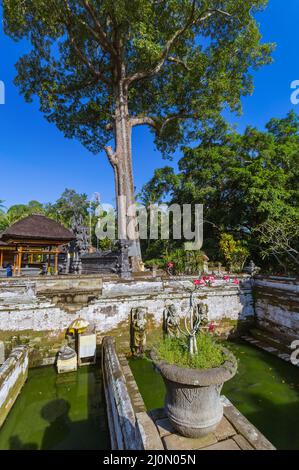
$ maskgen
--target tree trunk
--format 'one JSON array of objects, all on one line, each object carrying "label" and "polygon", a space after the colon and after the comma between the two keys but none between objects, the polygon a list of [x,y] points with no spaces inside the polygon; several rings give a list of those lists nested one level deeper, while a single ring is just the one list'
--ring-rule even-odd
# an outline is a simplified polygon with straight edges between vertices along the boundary
[{"label": "tree trunk", "polygon": [[131,259],[133,271],[140,271],[142,267],[142,263],[139,238],[135,232],[136,223],[134,187],[132,165],[132,144],[131,146],[132,132],[128,108],[128,99],[127,92],[121,81],[117,86],[115,90],[116,103],[114,132],[115,136],[115,164],[113,165],[115,177],[116,187],[119,239],[129,239],[130,243],[129,255]]}]

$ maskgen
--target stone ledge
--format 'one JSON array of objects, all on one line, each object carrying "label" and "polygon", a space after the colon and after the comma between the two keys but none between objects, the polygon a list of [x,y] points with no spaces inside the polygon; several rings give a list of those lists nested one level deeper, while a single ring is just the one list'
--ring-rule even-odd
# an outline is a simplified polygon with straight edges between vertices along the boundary
[{"label": "stone ledge", "polygon": [[144,412],[136,413],[136,418],[138,426],[142,439],[144,450],[164,450],[164,447],[162,443],[161,439],[154,422],[151,418],[148,413]]},{"label": "stone ledge", "polygon": [[19,346],[12,351],[8,358],[0,368],[0,429],[15,402],[23,386],[27,379],[28,373],[28,347],[24,346]]},{"label": "stone ledge", "polygon": [[275,448],[267,438],[251,423],[237,410],[229,400],[223,397],[224,409],[224,415],[230,422],[240,435],[241,435],[253,446],[255,450],[275,450]]},{"label": "stone ledge", "polygon": [[299,367],[299,364],[295,364],[291,362],[291,355],[288,353],[282,352],[282,350],[273,346],[272,346],[265,342],[259,339],[254,338],[251,336],[247,335],[243,335],[242,338],[243,340],[264,351],[268,352],[268,353],[277,357],[287,362],[295,367]]}]

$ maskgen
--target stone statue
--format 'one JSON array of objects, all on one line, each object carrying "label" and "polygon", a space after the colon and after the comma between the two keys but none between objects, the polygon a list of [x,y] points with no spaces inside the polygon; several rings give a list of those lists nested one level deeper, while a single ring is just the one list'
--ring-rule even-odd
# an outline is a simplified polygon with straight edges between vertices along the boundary
[{"label": "stone statue", "polygon": [[138,356],[142,355],[145,351],[146,341],[147,309],[142,307],[140,307],[131,309],[131,323],[130,327],[131,333],[131,350],[133,355]]},{"label": "stone statue", "polygon": [[260,267],[256,266],[252,259],[249,263],[249,266],[245,267],[244,270],[247,273],[251,275],[249,276],[254,276],[254,275],[259,273],[261,269]]},{"label": "stone statue", "polygon": [[188,314],[184,318],[184,332],[181,328],[180,331],[188,338],[189,344],[189,351],[190,355],[198,353],[198,350],[196,336],[202,326],[205,326],[208,322],[208,307],[204,304],[197,301],[194,297],[191,291],[190,301],[190,305]]},{"label": "stone statue", "polygon": [[81,263],[80,259],[82,255],[88,253],[89,248],[90,244],[90,238],[88,232],[88,228],[84,225],[83,216],[80,214],[78,214],[73,216],[71,225],[71,229],[75,237],[75,238],[70,244],[70,251],[73,255],[72,266],[73,271],[79,274],[81,273]]},{"label": "stone statue", "polygon": [[163,327],[164,333],[168,336],[175,337],[180,337],[179,322],[180,320],[177,308],[174,304],[170,305],[166,306],[163,313]]},{"label": "stone statue", "polygon": [[71,242],[71,251],[76,252],[80,256],[88,252],[90,244],[90,238],[88,232],[88,228],[84,224],[82,215],[80,214],[74,216],[72,220],[71,229],[75,237],[75,240]]},{"label": "stone statue", "polygon": [[202,303],[198,303],[196,306],[198,312],[198,316],[200,321],[200,326],[206,326],[208,323],[208,307],[206,304]]}]

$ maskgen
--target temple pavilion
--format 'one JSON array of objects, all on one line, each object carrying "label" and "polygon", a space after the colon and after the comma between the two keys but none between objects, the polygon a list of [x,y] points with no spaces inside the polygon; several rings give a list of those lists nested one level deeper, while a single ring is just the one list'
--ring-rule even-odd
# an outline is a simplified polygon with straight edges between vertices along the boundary
[{"label": "temple pavilion", "polygon": [[54,265],[53,274],[58,274],[58,262],[59,256],[63,251],[63,246],[71,242],[75,238],[72,232],[59,223],[43,215],[37,214],[33,214],[18,221],[12,225],[0,234],[0,269],[10,264],[13,266],[14,275],[21,275],[23,267],[36,268],[41,268],[43,264],[47,263],[49,272],[51,269],[51,263],[54,258]]}]

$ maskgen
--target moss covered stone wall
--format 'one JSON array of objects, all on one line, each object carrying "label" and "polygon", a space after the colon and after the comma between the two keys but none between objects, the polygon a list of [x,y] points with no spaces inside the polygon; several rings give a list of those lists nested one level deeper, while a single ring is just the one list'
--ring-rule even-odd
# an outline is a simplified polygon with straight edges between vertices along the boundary
[{"label": "moss covered stone wall", "polygon": [[[188,290],[193,286],[192,279],[166,279],[156,278],[122,281],[112,278],[104,279],[82,276],[78,278],[66,277],[50,282],[38,278],[30,280],[14,279],[10,284],[7,280],[0,282],[0,340],[5,342],[6,355],[15,345],[24,344],[30,348],[30,367],[53,363],[60,346],[64,343],[67,330],[72,321],[79,316],[87,320],[96,330],[99,344],[104,335],[115,335],[118,348],[128,351],[130,339],[130,313],[132,308],[146,307],[148,312],[147,337],[148,344],[153,343],[162,333],[163,310],[167,304],[175,304],[181,317],[187,312],[190,304],[190,294]],[[254,319],[253,302],[250,280],[245,280],[238,285],[229,284],[224,281],[217,281],[212,287],[200,287],[194,294],[195,298],[207,305],[209,321],[213,321],[221,335],[236,334],[247,326]]]}]

